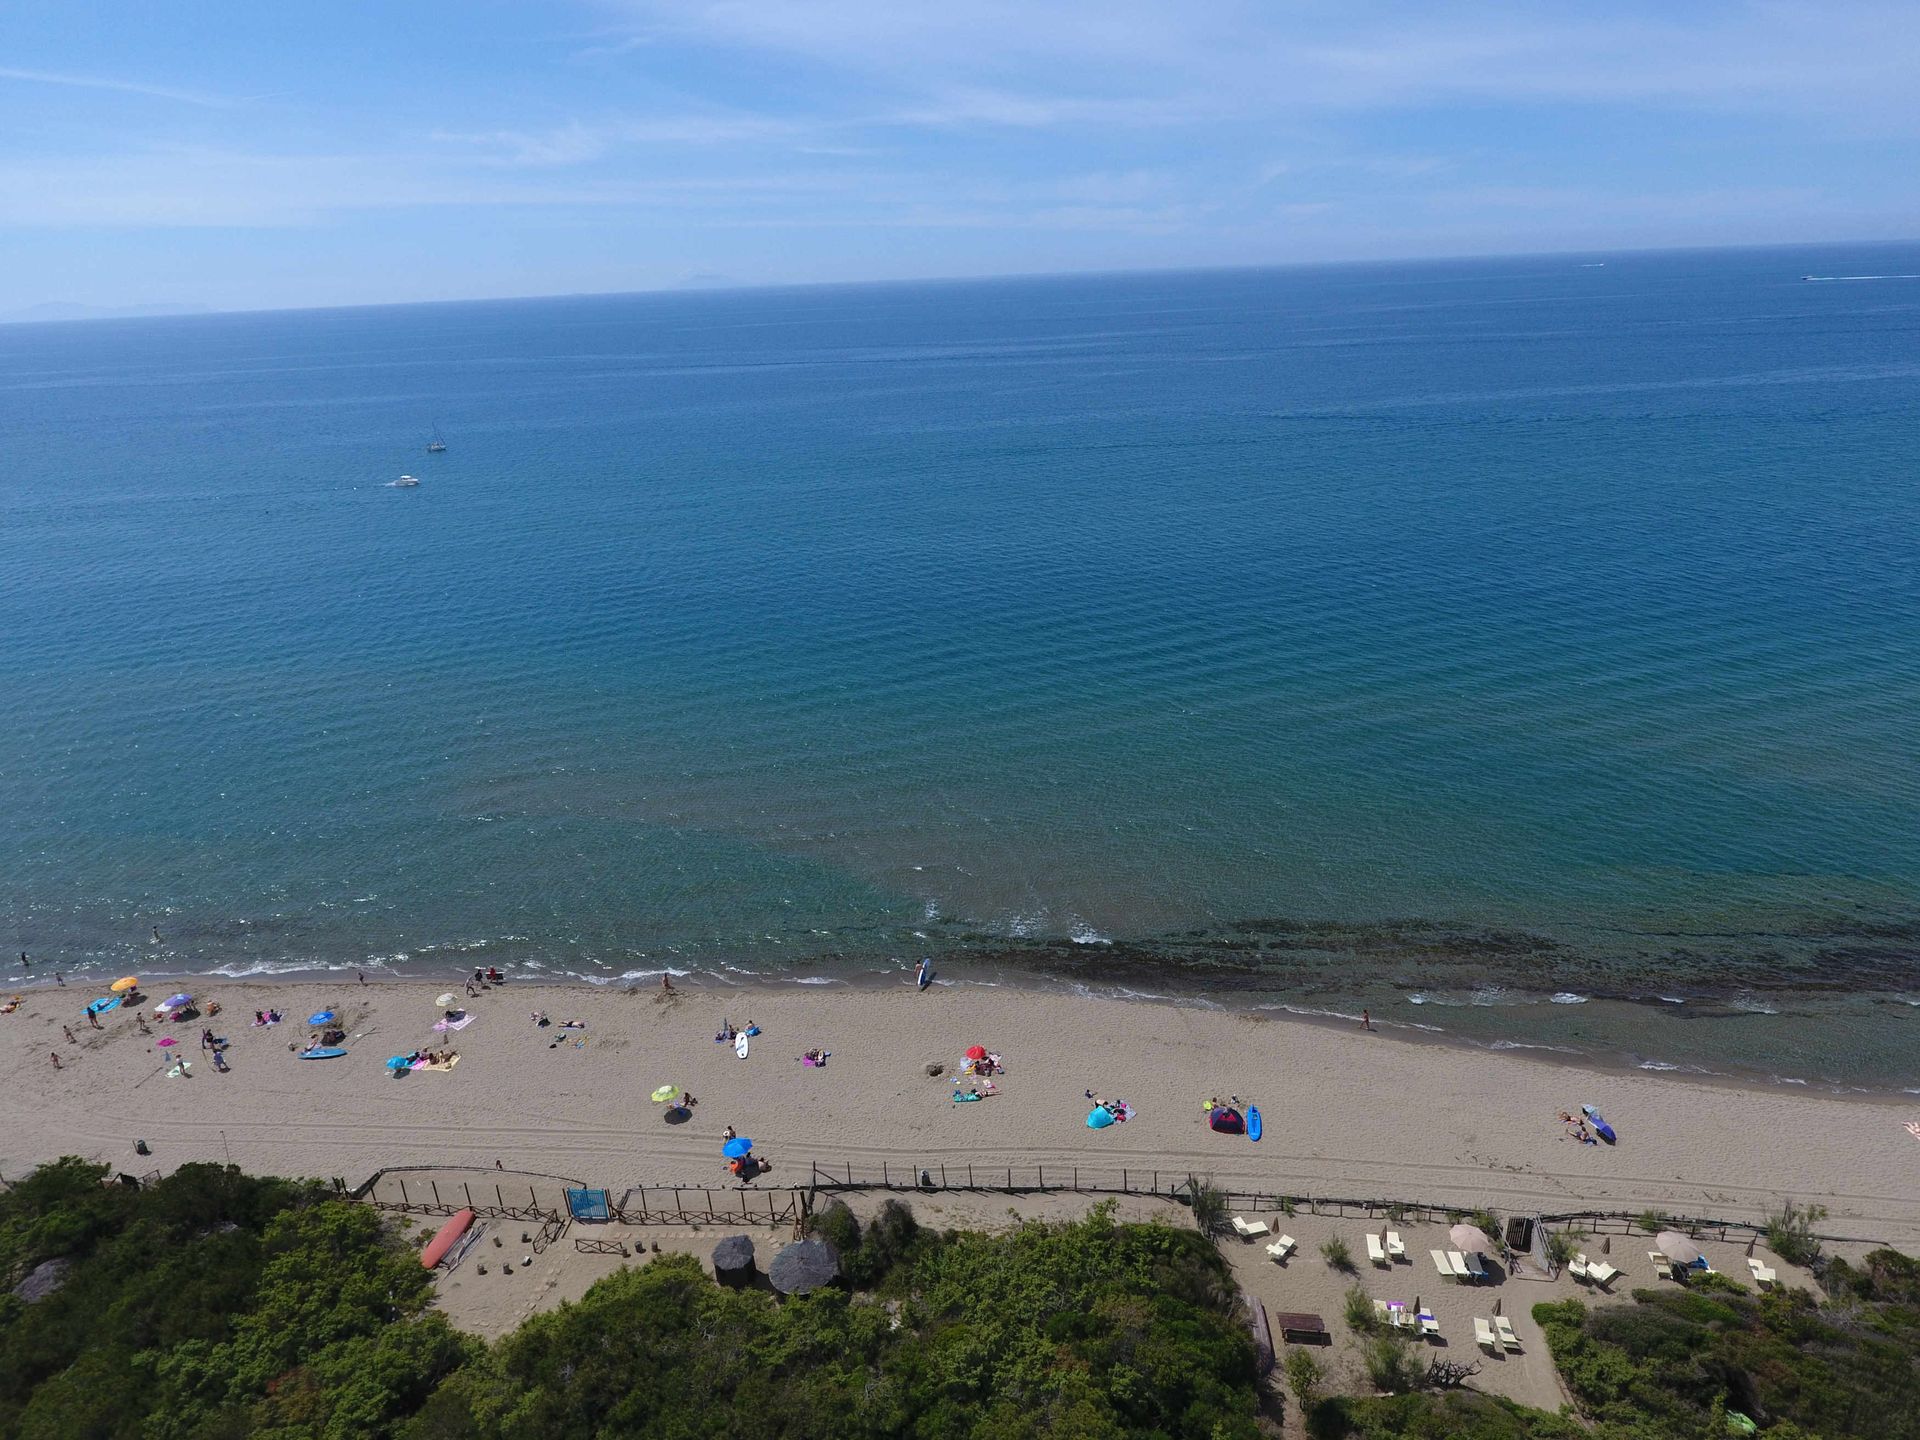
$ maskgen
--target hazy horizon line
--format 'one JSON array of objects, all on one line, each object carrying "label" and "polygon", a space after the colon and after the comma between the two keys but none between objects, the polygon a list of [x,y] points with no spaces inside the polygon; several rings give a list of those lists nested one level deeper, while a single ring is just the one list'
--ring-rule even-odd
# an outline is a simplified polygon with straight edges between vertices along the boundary
[{"label": "hazy horizon line", "polygon": [[[44,300],[0,315],[0,326],[64,325],[111,322],[158,322],[243,315],[265,315],[483,304],[512,304],[568,299],[597,299],[748,292],[952,285],[1079,278],[1202,274],[1563,258],[1578,256],[1627,257],[1719,252],[1813,250],[1852,246],[1882,248],[1920,244],[1920,236],[1886,239],[1846,239],[1705,245],[1642,246],[1619,249],[1576,247],[1542,250],[1437,252],[1361,258],[1157,266],[1125,266],[846,280],[756,281],[701,274],[678,281],[634,289],[538,292],[429,299],[359,301],[320,305],[274,305],[223,307],[195,302],[139,301],[113,305],[65,300]],[[38,318],[25,312],[64,306],[104,313]]]}]

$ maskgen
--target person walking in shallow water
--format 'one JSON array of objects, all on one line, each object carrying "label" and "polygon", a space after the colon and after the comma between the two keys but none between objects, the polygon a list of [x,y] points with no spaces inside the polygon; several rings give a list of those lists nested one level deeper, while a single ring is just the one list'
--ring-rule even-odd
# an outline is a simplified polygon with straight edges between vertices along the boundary
[{"label": "person walking in shallow water", "polygon": [[1363,1009],[1362,1022],[1363,1029],[1370,1032],[1372,1031],[1370,1016],[1370,1011]]}]

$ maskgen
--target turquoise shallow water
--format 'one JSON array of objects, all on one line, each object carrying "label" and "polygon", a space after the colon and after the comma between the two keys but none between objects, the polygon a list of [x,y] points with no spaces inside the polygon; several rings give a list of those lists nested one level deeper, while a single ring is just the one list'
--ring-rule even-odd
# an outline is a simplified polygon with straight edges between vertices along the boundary
[{"label": "turquoise shallow water", "polygon": [[[1914,273],[1920,247],[1871,247],[624,297],[0,328],[0,942],[81,974],[138,967],[256,972],[375,964],[439,974],[479,962],[612,979],[675,969],[849,977],[933,952],[956,979],[1042,970],[1092,985],[1374,1014],[1477,1037],[1888,1084],[1915,1065],[1920,941],[1920,282],[1806,283],[1802,275]],[[422,452],[436,418],[450,450]]]}]

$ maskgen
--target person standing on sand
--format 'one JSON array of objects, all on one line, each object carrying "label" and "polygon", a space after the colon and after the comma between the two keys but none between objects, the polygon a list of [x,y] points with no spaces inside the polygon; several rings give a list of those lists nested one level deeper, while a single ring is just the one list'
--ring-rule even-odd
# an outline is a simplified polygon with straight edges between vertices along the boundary
[{"label": "person standing on sand", "polygon": [[99,1029],[103,1029],[98,1020],[97,1015],[93,1010],[89,1009],[86,1013],[91,1028]]},{"label": "person standing on sand", "polygon": [[56,972],[55,979],[58,986],[64,987],[65,983],[63,974],[59,972]]},{"label": "person standing on sand", "polygon": [[673,989],[671,981],[671,976],[669,972],[663,971],[661,978],[661,987],[664,992],[671,993]]},{"label": "person standing on sand", "polygon": [[50,1056],[53,1067],[57,1069],[62,1068],[60,1059],[57,1052],[50,1052]]},{"label": "person standing on sand", "polygon": [[70,1045],[78,1044],[71,1030],[70,1026],[63,1025],[63,1031],[66,1040]]},{"label": "person standing on sand", "polygon": [[363,971],[356,971],[357,978],[359,983],[364,986],[368,983],[367,978]]},{"label": "person standing on sand", "polygon": [[1371,1032],[1372,1028],[1370,1018],[1370,1011],[1363,1009],[1362,1022],[1363,1030]]}]

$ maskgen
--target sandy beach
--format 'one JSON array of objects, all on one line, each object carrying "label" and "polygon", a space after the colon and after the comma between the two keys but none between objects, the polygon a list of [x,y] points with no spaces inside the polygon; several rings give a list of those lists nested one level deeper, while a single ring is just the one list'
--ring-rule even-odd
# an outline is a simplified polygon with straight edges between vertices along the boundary
[{"label": "sandy beach", "polygon": [[[837,986],[617,991],[507,983],[464,1001],[474,1020],[454,1035],[436,1034],[438,983],[258,984],[218,980],[183,987],[222,1006],[218,1017],[171,1026],[113,1011],[89,1029],[78,989],[28,991],[18,1011],[0,1018],[9,1100],[0,1171],[9,1178],[63,1153],[93,1157],[134,1173],[223,1157],[254,1171],[360,1180],[386,1165],[427,1164],[547,1172],[617,1189],[638,1183],[724,1185],[720,1133],[731,1124],[774,1162],[763,1184],[806,1183],[810,1167],[1026,1166],[1196,1173],[1239,1188],[1544,1212],[1601,1209],[1755,1219],[1787,1198],[1827,1206],[1830,1233],[1912,1247],[1920,1241],[1920,1105],[1612,1073],[1197,1007],[1089,999],[1069,992],[955,987],[859,992]],[[977,1105],[952,1103],[952,1069],[976,1041],[1005,1057],[997,1095]],[[1203,1101],[1232,1094],[1261,1107],[1267,1129],[1259,1144],[1204,1128]],[[339,1008],[350,1053],[334,1060],[298,1060],[309,1012]],[[394,1053],[452,1043],[461,1055],[455,1070],[391,1079],[383,1064]],[[1585,1146],[1567,1138],[1556,1113],[1595,1104],[1620,1133],[1618,1146]],[[1096,1133],[1085,1126],[1087,1088],[1135,1106],[1133,1120]],[[699,1099],[690,1123],[669,1126],[648,1094],[665,1083],[684,1087]],[[725,1018],[762,1027],[746,1060],[713,1039]],[[218,1074],[198,1044],[204,1024],[229,1040],[230,1073]],[[158,1037],[176,1033],[193,1075],[168,1079]],[[290,1023],[258,1029],[250,1017],[270,1005]],[[798,1063],[815,1046],[832,1052],[825,1069]]]}]

